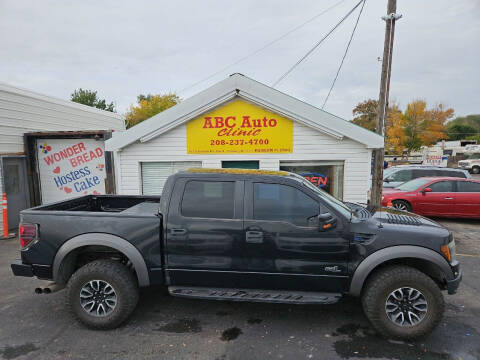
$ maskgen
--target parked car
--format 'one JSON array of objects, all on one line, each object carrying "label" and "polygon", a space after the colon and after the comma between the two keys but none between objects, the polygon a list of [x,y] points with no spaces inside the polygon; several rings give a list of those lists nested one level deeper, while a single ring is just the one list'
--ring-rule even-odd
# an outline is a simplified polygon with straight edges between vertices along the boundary
[{"label": "parked car", "polygon": [[445,176],[463,178],[472,178],[468,171],[459,169],[431,166],[414,165],[401,165],[389,168],[384,171],[383,182],[383,188],[393,188],[413,179],[421,177],[438,177]]},{"label": "parked car", "polygon": [[476,174],[480,174],[480,153],[476,153],[471,155],[466,159],[458,162],[458,167],[462,169],[465,169],[472,173]]},{"label": "parked car", "polygon": [[382,205],[386,207],[389,203],[395,209],[412,212],[426,216],[450,217],[459,218],[476,218],[480,219],[480,181],[471,179],[463,179],[451,177],[434,178],[426,177],[412,180],[392,189],[383,189]]},{"label": "parked car", "polygon": [[301,176],[283,171],[200,169],[192,169],[169,177],[160,197],[90,195],[22,211],[20,230],[21,259],[11,264],[14,275],[52,279],[54,283],[36,292],[47,293],[66,287],[66,299],[74,315],[87,326],[99,329],[116,328],[132,313],[139,298],[139,288],[155,284],[165,285],[172,296],[203,299],[299,304],[331,304],[346,295],[361,297],[365,313],[379,333],[392,338],[409,339],[428,334],[441,320],[444,310],[443,289],[452,294],[456,292],[462,276],[455,252],[455,243],[451,232],[429,219],[391,209],[371,210],[357,204],[345,204],[313,185]]}]

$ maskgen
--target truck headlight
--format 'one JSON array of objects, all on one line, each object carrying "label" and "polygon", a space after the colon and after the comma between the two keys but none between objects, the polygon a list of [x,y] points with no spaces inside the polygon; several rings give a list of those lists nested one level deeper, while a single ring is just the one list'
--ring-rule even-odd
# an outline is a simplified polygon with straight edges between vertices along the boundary
[{"label": "truck headlight", "polygon": [[450,263],[456,260],[456,247],[454,239],[453,240],[453,236],[451,240],[447,245],[442,245],[441,247],[441,251],[444,256]]}]

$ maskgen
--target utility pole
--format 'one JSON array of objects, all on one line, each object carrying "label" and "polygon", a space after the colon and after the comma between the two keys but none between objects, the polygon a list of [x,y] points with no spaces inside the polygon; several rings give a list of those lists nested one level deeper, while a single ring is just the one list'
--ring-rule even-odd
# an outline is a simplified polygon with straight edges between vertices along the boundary
[{"label": "utility pole", "polygon": [[[379,101],[376,122],[376,132],[385,137],[385,120],[388,107],[389,92],[393,45],[395,25],[395,21],[399,19],[401,15],[396,14],[396,0],[388,0],[387,11],[387,15],[382,18],[386,23],[381,79]],[[373,152],[373,170],[372,187],[370,203],[374,206],[380,206],[382,193],[383,181],[384,149],[375,149]]]}]

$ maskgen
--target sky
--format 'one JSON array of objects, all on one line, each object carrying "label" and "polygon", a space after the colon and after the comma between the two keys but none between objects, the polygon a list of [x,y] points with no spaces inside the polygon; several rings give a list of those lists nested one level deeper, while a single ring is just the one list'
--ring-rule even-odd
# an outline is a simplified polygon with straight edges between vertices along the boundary
[{"label": "sky", "polygon": [[[258,53],[193,87],[192,85],[244,57],[339,2],[339,0],[251,0],[233,1],[209,0],[196,1],[48,0],[1,0],[0,8],[0,81],[67,100],[76,88],[97,90],[100,97],[114,102],[119,113],[125,113],[139,94],[176,92],[186,99],[237,71],[270,86],[333,27],[359,0],[344,0],[328,12]],[[390,100],[403,108],[414,99],[425,99],[430,106],[441,103],[453,108],[458,116],[480,113],[479,85],[480,79],[480,0],[398,0],[396,12],[403,15],[396,25],[392,65]],[[333,91],[324,109],[346,119],[352,119],[352,110],[358,103],[370,98],[378,99],[382,56],[385,28],[386,0],[367,0],[348,54]],[[318,107],[322,106],[341,60],[358,14],[358,9],[302,63],[275,87],[281,91]]]}]

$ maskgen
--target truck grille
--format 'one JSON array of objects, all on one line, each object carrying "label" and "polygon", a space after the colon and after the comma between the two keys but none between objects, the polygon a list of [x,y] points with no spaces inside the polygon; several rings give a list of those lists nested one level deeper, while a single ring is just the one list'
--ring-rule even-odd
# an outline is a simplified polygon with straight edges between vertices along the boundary
[{"label": "truck grille", "polygon": [[391,224],[415,225],[421,225],[421,223],[417,218],[410,216],[405,215],[387,214],[387,222]]}]

